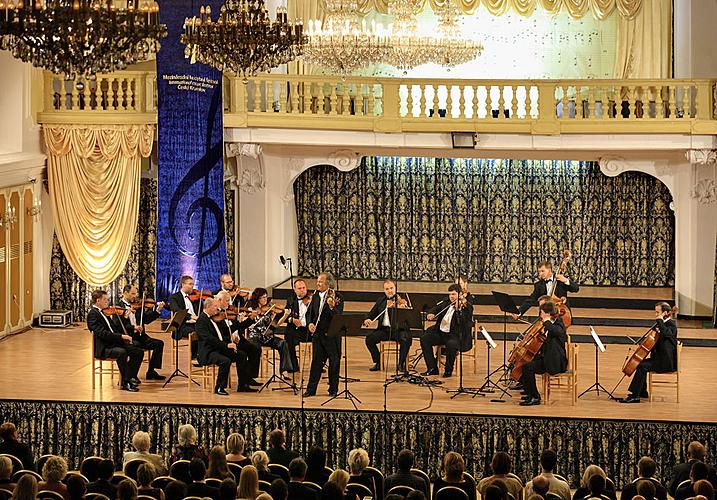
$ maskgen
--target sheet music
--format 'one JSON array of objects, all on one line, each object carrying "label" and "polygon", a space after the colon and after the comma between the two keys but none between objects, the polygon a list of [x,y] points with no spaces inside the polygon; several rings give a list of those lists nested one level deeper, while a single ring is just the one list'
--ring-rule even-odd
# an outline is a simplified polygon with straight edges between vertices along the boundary
[{"label": "sheet music", "polygon": [[488,344],[489,344],[490,348],[495,349],[497,346],[496,342],[495,342],[490,334],[489,334],[485,328],[481,326],[480,330],[482,335]]},{"label": "sheet music", "polygon": [[604,352],[606,351],[606,347],[605,346],[592,326],[588,327],[590,328],[591,335],[600,352]]}]

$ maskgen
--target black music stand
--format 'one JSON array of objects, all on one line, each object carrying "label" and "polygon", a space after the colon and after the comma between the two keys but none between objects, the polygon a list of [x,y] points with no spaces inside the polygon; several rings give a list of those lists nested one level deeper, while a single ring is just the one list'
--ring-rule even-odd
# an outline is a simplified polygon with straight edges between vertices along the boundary
[{"label": "black music stand", "polygon": [[503,371],[504,374],[499,381],[506,379],[507,381],[507,374],[509,367],[507,364],[507,316],[509,313],[519,315],[521,314],[513,299],[509,294],[493,290],[492,294],[500,310],[504,313],[503,328],[503,364],[491,372],[488,376],[489,377],[498,372]]},{"label": "black music stand", "polygon": [[[464,352],[460,343],[460,333],[459,334],[459,343],[458,360],[460,372],[459,377],[459,388],[446,390],[447,393],[452,393],[451,399],[453,399],[460,394],[468,394],[474,397],[478,395],[486,396],[480,392],[480,389],[472,388],[463,386],[463,375],[464,371],[463,364],[463,352]],[[461,321],[461,310],[455,310],[454,314],[458,314],[457,319],[458,331],[461,332],[462,328]],[[472,330],[471,332],[471,342],[474,342]],[[472,321],[472,314],[471,316],[471,323]]]},{"label": "black music stand", "polygon": [[591,335],[593,339],[595,350],[595,382],[578,396],[579,399],[588,392],[595,392],[598,397],[599,397],[601,391],[606,393],[612,399],[612,394],[599,383],[599,364],[598,360],[599,352],[605,352],[606,348],[591,325],[590,327]]},{"label": "black music stand", "polygon": [[347,369],[347,340],[348,326],[350,322],[350,318],[339,314],[332,319],[329,329],[325,335],[330,338],[343,337],[343,352],[342,354],[344,366],[344,389],[321,404],[322,406],[342,396],[346,399],[350,400],[356,410],[359,409],[355,402],[362,403],[349,389],[348,386],[349,379]]},{"label": "black music stand", "polygon": [[[174,315],[170,318],[170,323],[165,332],[170,332],[172,338],[175,343],[175,369],[168,377],[162,387],[166,387],[166,385],[170,383],[175,376],[181,376],[179,377],[190,378],[179,367],[179,342],[180,338],[179,333],[179,329],[183,323],[188,311],[184,309],[172,314]],[[199,383],[192,379],[195,384],[200,385]],[[190,339],[190,349],[191,347],[191,337]]]},{"label": "black music stand", "polygon": [[[393,307],[388,309],[390,316],[391,325],[402,325],[406,327],[409,334],[412,338],[411,331],[412,328],[420,329],[422,324],[421,311],[413,308],[403,308]],[[399,373],[400,345],[398,335],[398,330],[392,329],[389,340],[393,340],[396,345],[396,357],[395,372],[393,376],[387,377],[385,385],[389,385],[392,383],[402,381],[408,376],[408,365],[409,361],[407,356],[405,363],[407,368],[403,373]]]}]

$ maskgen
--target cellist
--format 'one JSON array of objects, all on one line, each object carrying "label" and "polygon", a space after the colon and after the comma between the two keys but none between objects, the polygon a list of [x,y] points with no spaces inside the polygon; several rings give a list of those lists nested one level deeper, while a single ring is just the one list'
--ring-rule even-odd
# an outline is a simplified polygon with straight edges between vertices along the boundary
[{"label": "cellist", "polygon": [[567,358],[565,347],[567,336],[564,324],[556,306],[549,296],[545,295],[539,298],[539,309],[541,322],[546,336],[546,340],[534,358],[523,366],[520,382],[524,389],[524,394],[520,406],[530,406],[540,404],[541,398],[537,388],[535,374],[549,373],[553,375],[567,371]]},{"label": "cellist", "polygon": [[659,333],[657,340],[648,357],[638,365],[628,389],[629,393],[625,398],[618,400],[622,403],[639,403],[641,397],[647,398],[647,372],[674,372],[677,368],[676,358],[677,346],[677,328],[674,320],[671,316],[671,306],[665,302],[660,302],[655,305],[656,322],[655,327]]}]

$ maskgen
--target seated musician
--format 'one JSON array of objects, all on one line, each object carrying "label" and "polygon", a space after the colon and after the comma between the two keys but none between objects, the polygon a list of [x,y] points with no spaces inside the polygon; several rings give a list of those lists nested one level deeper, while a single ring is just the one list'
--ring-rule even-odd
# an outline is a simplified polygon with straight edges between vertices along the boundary
[{"label": "seated musician", "polygon": [[104,314],[103,310],[109,307],[109,300],[107,292],[103,290],[94,290],[91,295],[92,305],[87,315],[87,326],[94,338],[95,349],[94,356],[98,358],[116,358],[121,378],[121,389],[132,392],[138,392],[139,380],[137,376],[143,357],[143,350],[132,344],[132,336],[118,332],[117,326],[113,327],[109,317]]},{"label": "seated musician", "polygon": [[306,315],[312,294],[308,294],[306,284],[303,279],[295,279],[293,287],[293,292],[287,300],[285,307],[285,311],[287,311],[287,324],[285,334],[285,339],[288,344],[292,365],[298,367],[299,365],[296,353],[296,347],[302,342],[311,342],[311,335],[307,327]]},{"label": "seated musician", "polygon": [[529,297],[523,302],[519,308],[520,315],[511,313],[512,319],[517,319],[538,302],[538,298],[545,295],[567,298],[569,292],[575,293],[579,291],[579,285],[562,274],[553,274],[552,264],[546,261],[539,264],[538,270],[539,280],[535,282],[533,291]]},{"label": "seated musician", "polygon": [[380,353],[377,346],[380,341],[397,340],[400,345],[399,349],[398,370],[402,372],[406,372],[406,361],[412,340],[410,331],[406,324],[393,324],[392,319],[394,306],[392,302],[396,301],[395,305],[399,308],[407,306],[404,299],[397,296],[395,283],[388,279],[384,281],[384,295],[377,300],[363,322],[364,327],[368,327],[374,320],[378,323],[376,329],[366,336],[365,343],[371,355],[373,365],[369,371],[377,371],[381,369],[380,362]]},{"label": "seated musician", "polygon": [[240,290],[238,286],[235,286],[232,276],[229,274],[221,274],[220,281],[221,288],[212,292],[212,295],[216,296],[220,291],[226,291],[230,297],[230,305],[236,307],[237,309],[244,306],[246,302],[245,296],[240,295]]},{"label": "seated musician", "polygon": [[660,302],[655,305],[656,322],[655,327],[659,333],[657,340],[648,357],[638,365],[628,389],[628,396],[620,400],[621,403],[639,403],[641,397],[647,398],[647,372],[674,372],[677,368],[676,354],[677,350],[677,328],[674,320],[671,316],[671,307],[668,303]]},{"label": "seated musician", "polygon": [[462,290],[462,296],[469,302],[474,305],[477,305],[477,296],[473,295],[468,289],[469,284],[465,275],[459,275],[454,279],[454,283],[459,285]]},{"label": "seated musician", "polygon": [[567,357],[565,346],[567,335],[563,321],[559,314],[557,306],[550,300],[550,296],[545,295],[539,298],[539,308],[540,314],[539,319],[542,323],[546,339],[538,352],[533,359],[522,366],[522,371],[520,382],[524,389],[525,394],[520,405],[525,406],[538,405],[542,401],[537,388],[535,375],[544,373],[555,374],[565,372],[567,368]]},{"label": "seated musician", "polygon": [[230,368],[233,362],[236,366],[238,381],[237,392],[257,392],[257,390],[249,386],[250,378],[247,367],[247,356],[241,351],[237,351],[236,345],[231,338],[231,332],[222,315],[218,318],[214,317],[219,311],[216,299],[209,298],[204,300],[203,311],[196,322],[196,332],[199,338],[198,345],[198,360],[203,364],[215,364],[219,366],[214,392],[219,395],[228,396],[226,390]]},{"label": "seated musician", "polygon": [[[261,384],[255,380],[259,375],[261,352],[261,347],[247,340],[242,334],[236,333],[241,329],[240,325],[245,320],[247,315],[242,312],[237,314],[236,319],[229,319],[225,316],[224,321],[232,335],[232,340],[236,345],[237,351],[243,352],[247,357],[247,370],[250,376],[249,385],[254,386],[261,386]],[[226,312],[230,307],[231,297],[227,291],[221,291],[216,294],[215,299],[220,312]]]},{"label": "seated musician", "polygon": [[421,375],[438,375],[438,369],[432,346],[445,344],[447,353],[443,377],[451,377],[456,355],[459,349],[464,352],[472,348],[473,305],[467,301],[460,299],[461,289],[460,285],[453,284],[448,287],[448,299],[439,302],[427,316],[428,321],[435,320],[435,324],[428,329],[425,334],[421,336],[421,346],[427,370]]},{"label": "seated musician", "polygon": [[162,340],[149,337],[145,330],[145,326],[160,317],[159,313],[164,306],[164,302],[157,302],[155,307],[154,300],[151,301],[151,306],[142,308],[142,300],[137,298],[137,287],[127,283],[123,289],[119,304],[127,309],[127,313],[119,318],[124,324],[125,331],[133,337],[133,345],[152,352],[146,375],[146,380],[164,380],[165,377],[157,373],[156,369],[161,369],[164,345]]},{"label": "seated musician", "polygon": [[249,340],[259,346],[267,346],[280,352],[280,372],[285,379],[291,379],[283,372],[293,373],[298,371],[298,364],[295,366],[290,355],[289,347],[286,341],[274,335],[276,324],[281,322],[286,315],[284,309],[277,306],[272,307],[269,303],[267,290],[263,288],[255,288],[247,302],[247,306],[251,311],[247,320],[243,322],[248,334]]},{"label": "seated musician", "polygon": [[[169,303],[169,308],[174,314],[182,310],[187,310],[187,313],[182,323],[176,331],[172,333],[174,339],[189,337],[190,333],[194,331],[196,322],[199,316],[201,299],[198,296],[195,300],[191,300],[190,295],[194,289],[194,280],[191,276],[185,275],[180,278],[180,290],[170,296]],[[196,342],[192,342],[191,347],[192,359],[196,359]]]}]

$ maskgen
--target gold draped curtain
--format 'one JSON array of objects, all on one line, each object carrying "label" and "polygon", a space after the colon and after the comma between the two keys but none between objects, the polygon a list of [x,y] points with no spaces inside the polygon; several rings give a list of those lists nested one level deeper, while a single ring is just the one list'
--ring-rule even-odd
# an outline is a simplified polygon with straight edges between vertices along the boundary
[{"label": "gold draped curtain", "polygon": [[651,78],[670,78],[671,74],[672,33],[672,8],[670,0],[643,0],[643,6],[638,15],[630,19],[622,18],[618,19],[616,57],[614,69],[614,77],[619,79],[638,78],[644,79]]},{"label": "gold draped curtain", "polygon": [[48,173],[49,193],[53,206],[53,219],[58,240],[67,259],[78,276],[90,285],[99,286],[112,282],[123,270],[131,250],[137,225],[140,196],[140,181],[141,159],[150,155],[154,134],[154,125],[81,126],[49,125],[44,127],[44,135],[48,153]]}]

